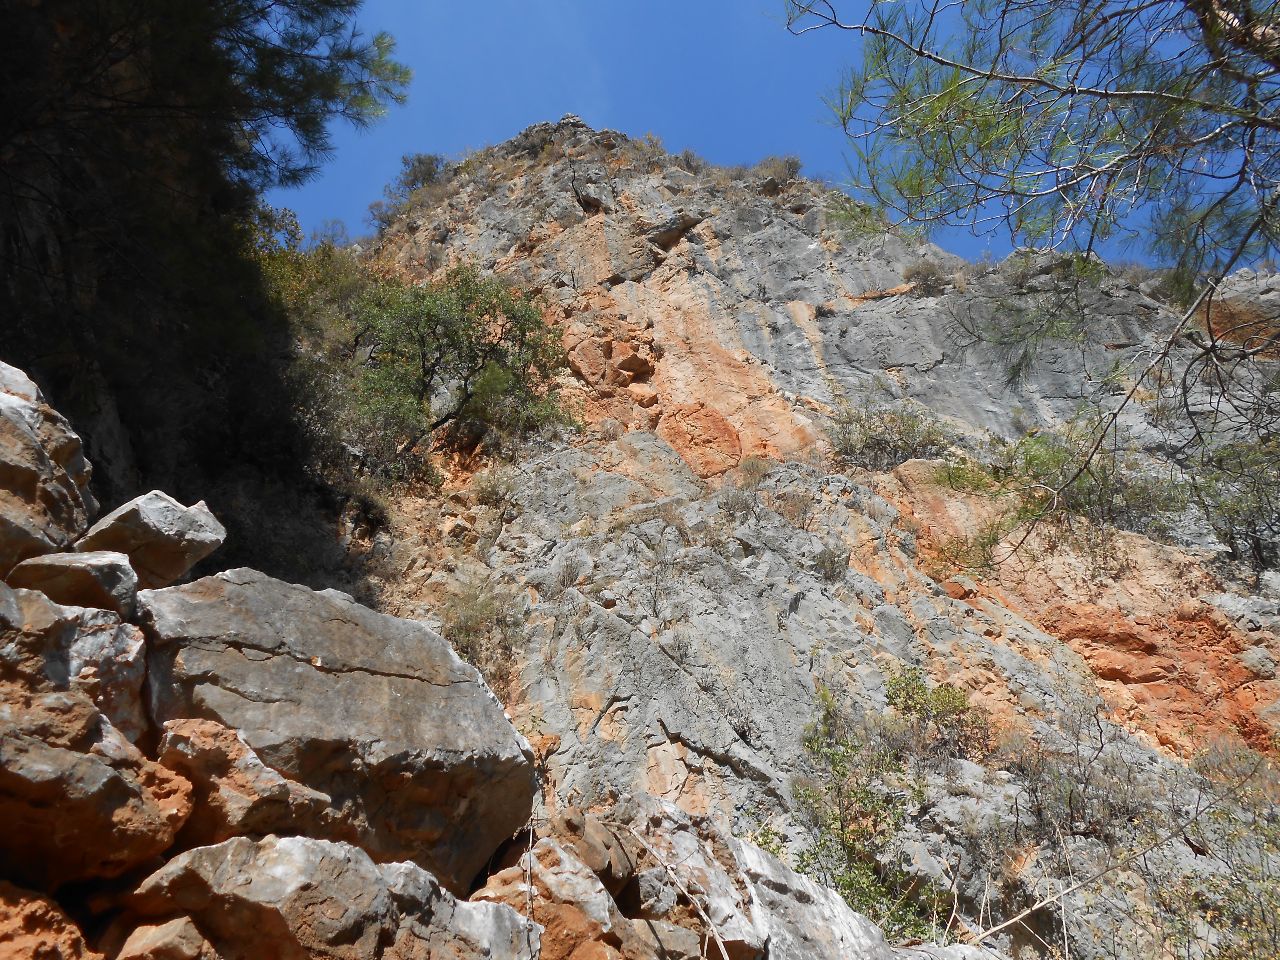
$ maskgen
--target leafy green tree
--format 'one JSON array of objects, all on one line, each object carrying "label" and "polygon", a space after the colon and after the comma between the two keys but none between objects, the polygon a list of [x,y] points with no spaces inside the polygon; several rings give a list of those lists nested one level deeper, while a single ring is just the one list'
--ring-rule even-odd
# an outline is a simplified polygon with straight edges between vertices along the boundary
[{"label": "leafy green tree", "polygon": [[447,425],[468,420],[484,423],[501,431],[521,431],[554,416],[553,378],[563,366],[562,348],[554,331],[547,327],[537,303],[500,280],[465,265],[451,270],[438,279],[420,286],[386,281],[372,288],[356,309],[362,339],[369,344],[369,358],[359,374],[359,388],[366,406],[384,417],[387,425],[403,437],[402,452],[412,451],[423,439]]}]

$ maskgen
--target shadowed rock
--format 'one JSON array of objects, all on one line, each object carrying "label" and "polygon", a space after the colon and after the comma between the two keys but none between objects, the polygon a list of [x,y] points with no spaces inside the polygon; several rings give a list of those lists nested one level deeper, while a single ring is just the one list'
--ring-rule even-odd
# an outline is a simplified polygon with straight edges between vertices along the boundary
[{"label": "shadowed rock", "polygon": [[45,404],[43,396],[27,376],[15,368],[0,362],[0,578],[22,559],[63,549],[84,531],[98,506],[89,491],[91,469],[83,453],[81,441],[64,418]]},{"label": "shadowed rock", "polygon": [[202,501],[188,508],[161,491],[152,491],[126,503],[99,520],[74,547],[78,551],[117,551],[128,555],[143,588],[158,588],[168,586],[186,574],[194,565],[217,549],[225,539],[226,531]]}]

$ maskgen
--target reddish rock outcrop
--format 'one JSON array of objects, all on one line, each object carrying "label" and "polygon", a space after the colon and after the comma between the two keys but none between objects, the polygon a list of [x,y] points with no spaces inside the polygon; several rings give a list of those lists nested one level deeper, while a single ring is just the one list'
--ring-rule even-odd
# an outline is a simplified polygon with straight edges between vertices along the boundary
[{"label": "reddish rock outcrop", "polygon": [[[0,644],[10,652],[0,669],[0,818],[0,862],[5,876],[48,890],[71,880],[115,876],[167,849],[190,812],[190,786],[185,779],[148,759],[115,728],[77,681],[72,654],[100,611],[91,611],[88,625],[81,619],[87,611],[55,606],[40,594],[0,586]],[[110,676],[111,669],[100,664],[99,679]]]},{"label": "reddish rock outcrop", "polygon": [[79,929],[51,899],[0,880],[0,958],[7,960],[102,960],[102,955],[92,950],[87,946]]}]

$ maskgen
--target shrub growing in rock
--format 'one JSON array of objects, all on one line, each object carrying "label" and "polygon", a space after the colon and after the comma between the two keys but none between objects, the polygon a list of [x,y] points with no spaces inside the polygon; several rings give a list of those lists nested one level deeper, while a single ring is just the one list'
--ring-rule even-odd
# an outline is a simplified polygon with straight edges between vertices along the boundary
[{"label": "shrub growing in rock", "polygon": [[924,259],[908,266],[903,273],[903,281],[914,284],[914,292],[917,297],[935,297],[943,294],[950,280],[949,276],[936,261],[929,259]]},{"label": "shrub growing in rock", "polygon": [[882,471],[891,470],[909,459],[934,459],[943,455],[954,442],[954,436],[925,408],[909,401],[891,406],[879,404],[856,406],[846,403],[840,406],[832,419],[829,434],[834,452],[849,464],[871,470]]},{"label": "shrub growing in rock", "polygon": [[850,555],[848,550],[843,550],[831,547],[823,547],[815,557],[814,566],[815,573],[825,581],[829,583],[836,583],[843,579],[848,569]]}]

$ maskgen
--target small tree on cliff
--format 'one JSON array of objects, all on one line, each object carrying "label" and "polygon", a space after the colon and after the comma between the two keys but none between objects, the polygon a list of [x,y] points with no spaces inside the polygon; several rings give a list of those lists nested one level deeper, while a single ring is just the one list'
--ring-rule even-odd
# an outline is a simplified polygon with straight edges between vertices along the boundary
[{"label": "small tree on cliff", "polygon": [[382,416],[385,426],[404,438],[400,450],[408,454],[428,436],[443,427],[465,421],[481,422],[502,431],[522,431],[554,417],[557,411],[551,382],[564,363],[558,336],[546,324],[537,303],[496,278],[484,275],[472,267],[459,267],[422,286],[383,281],[372,288],[356,310],[361,337],[371,345],[369,359],[360,372],[359,386],[366,408]]}]

